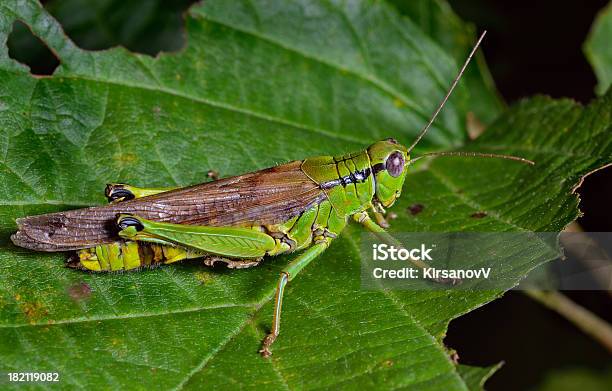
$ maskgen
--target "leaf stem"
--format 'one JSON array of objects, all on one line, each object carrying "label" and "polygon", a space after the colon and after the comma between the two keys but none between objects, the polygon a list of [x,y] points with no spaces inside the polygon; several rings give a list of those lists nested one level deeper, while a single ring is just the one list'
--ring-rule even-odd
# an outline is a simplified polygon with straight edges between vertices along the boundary
[{"label": "leaf stem", "polygon": [[[600,266],[597,261],[593,261],[591,257],[585,257],[583,254],[586,247],[599,250],[597,256],[607,260],[612,263],[608,254],[592,239],[576,221],[575,221],[566,226],[563,232],[566,233],[573,233],[576,235],[584,234],[579,237],[580,241],[571,240],[573,237],[561,235],[561,242],[565,250],[570,253],[589,270],[592,277],[601,287],[609,287],[610,283],[609,279],[605,274],[593,272]],[[609,296],[612,297],[612,290],[608,289],[606,291]]]},{"label": "leaf stem", "polygon": [[534,300],[555,311],[571,322],[585,333],[597,341],[602,345],[612,354],[612,327],[607,322],[585,308],[576,303],[558,291],[547,291],[532,289],[522,291]]}]

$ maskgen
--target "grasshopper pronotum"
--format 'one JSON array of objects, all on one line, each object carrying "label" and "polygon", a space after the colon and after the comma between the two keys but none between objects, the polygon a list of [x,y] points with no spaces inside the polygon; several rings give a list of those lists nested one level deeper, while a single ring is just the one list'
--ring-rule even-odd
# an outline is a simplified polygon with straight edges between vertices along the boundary
[{"label": "grasshopper pronotum", "polygon": [[325,250],[342,231],[350,218],[374,233],[391,240],[385,233],[384,209],[392,205],[400,195],[409,165],[426,156],[459,156],[494,157],[534,164],[520,157],[469,152],[443,152],[426,154],[411,159],[409,154],[425,134],[448,99],[483,38],[483,32],[430,120],[410,147],[406,147],[391,139],[376,142],[363,151],[337,156],[321,156],[288,163],[264,170],[179,189],[144,189],[122,184],[107,185],[106,196],[112,202],[108,205],[22,218],[17,220],[19,231],[11,237],[16,245],[39,251],[62,251],[77,250],[77,254],[68,262],[69,266],[96,271],[128,270],[151,265],[166,264],[189,258],[202,258],[208,266],[220,260],[233,268],[243,268],[257,265],[263,257],[303,250],[281,273],[277,288],[272,329],[263,342],[261,352],[265,357],[271,354],[269,348],[279,334],[281,307],[284,288],[300,271]]}]

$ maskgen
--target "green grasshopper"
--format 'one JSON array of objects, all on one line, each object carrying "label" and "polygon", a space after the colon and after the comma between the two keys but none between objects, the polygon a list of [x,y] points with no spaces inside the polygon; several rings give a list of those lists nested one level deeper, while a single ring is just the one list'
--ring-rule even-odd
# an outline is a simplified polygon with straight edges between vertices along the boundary
[{"label": "green grasshopper", "polygon": [[286,284],[297,276],[299,272],[324,251],[343,230],[350,218],[386,240],[393,240],[385,231],[384,210],[392,205],[400,195],[410,164],[427,156],[463,156],[496,157],[534,164],[520,157],[469,152],[450,152],[430,153],[411,159],[409,154],[425,134],[448,99],[484,36],[483,34],[474,47],[441,103],[415,141],[408,148],[391,139],[376,142],[363,151],[337,156],[319,156],[291,162],[260,171],[183,188],[139,188],[123,184],[110,184],[106,189],[109,205],[21,218],[17,220],[19,230],[11,238],[16,245],[39,251],[78,251],[68,262],[68,266],[94,271],[120,271],[171,263],[190,258],[203,258],[206,265],[222,262],[233,268],[245,268],[258,265],[264,257],[303,250],[281,273],[277,286],[272,328],[264,340],[260,352],[265,357],[270,355],[270,347],[279,334],[282,299]]}]

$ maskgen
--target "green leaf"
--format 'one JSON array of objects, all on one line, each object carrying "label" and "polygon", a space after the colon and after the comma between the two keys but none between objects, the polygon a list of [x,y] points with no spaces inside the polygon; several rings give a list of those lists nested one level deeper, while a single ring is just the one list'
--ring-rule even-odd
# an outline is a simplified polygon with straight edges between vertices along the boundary
[{"label": "green leaf", "polygon": [[586,56],[594,70],[598,80],[596,91],[599,95],[604,94],[612,83],[612,49],[610,46],[610,38],[612,35],[612,3],[609,3],[605,8],[600,11],[594,22],[588,37],[584,45],[584,51]]},{"label": "green leaf", "polygon": [[[283,330],[268,361],[256,353],[271,321],[273,295],[278,273],[291,257],[270,258],[259,268],[237,271],[208,269],[194,262],[137,273],[89,274],[63,268],[64,254],[37,254],[9,244],[15,217],[102,203],[104,183],[121,181],[146,186],[184,185],[203,181],[209,168],[228,176],[310,156],[351,151],[391,135],[408,144],[428,118],[456,73],[457,63],[418,27],[381,2],[244,2],[208,1],[192,9],[187,18],[187,47],[177,54],[163,54],[156,58],[132,54],[121,48],[95,53],[79,49],[63,35],[59,25],[35,1],[12,1],[0,5],[0,41],[4,43],[15,18],[24,21],[62,60],[54,77],[32,77],[25,67],[8,58],[6,47],[0,47],[0,260],[0,371],[59,371],[63,387],[96,388],[187,388],[225,386],[252,388],[359,388],[383,384],[389,388],[466,390],[471,382],[463,379],[441,342],[449,321],[500,296],[503,291],[365,291],[360,289],[359,229],[353,226],[287,288],[283,312]],[[611,94],[584,108],[571,101],[540,98],[524,101],[499,118],[476,142],[466,143],[465,118],[470,95],[461,85],[419,150],[461,147],[487,152],[514,153],[538,161],[534,168],[496,160],[443,159],[418,165],[408,179],[392,228],[397,231],[471,231],[560,230],[578,215],[578,199],[571,191],[583,175],[612,161],[610,133]],[[530,269],[547,259],[534,256],[509,275],[508,289]],[[406,208],[417,201],[426,207],[416,216]],[[486,212],[484,219],[470,217],[476,212]]]},{"label": "green leaf", "polygon": [[[442,47],[446,53],[450,54],[458,64],[462,63],[470,52],[477,37],[476,27],[472,24],[462,21],[453,11],[446,0],[392,0],[391,3],[396,6],[399,12],[409,18]],[[481,50],[475,54],[474,64],[467,69],[462,78],[462,84],[466,86],[470,95],[470,100],[466,101],[467,105],[463,109],[474,114],[473,121],[476,128],[490,124],[504,109],[505,105],[495,86]],[[477,134],[480,129],[474,129]],[[485,38],[485,45],[489,41]]]},{"label": "green leaf", "polygon": [[467,387],[470,391],[475,391],[484,390],[484,385],[487,380],[496,372],[502,367],[503,363],[498,363],[498,364],[483,368],[464,365],[458,365],[457,368],[458,373],[460,374],[465,383]]}]

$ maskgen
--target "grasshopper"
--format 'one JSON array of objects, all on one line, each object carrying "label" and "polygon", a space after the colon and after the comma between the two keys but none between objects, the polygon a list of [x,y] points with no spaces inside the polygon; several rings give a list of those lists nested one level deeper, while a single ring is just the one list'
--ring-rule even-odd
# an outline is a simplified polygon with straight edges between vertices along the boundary
[{"label": "grasshopper", "polygon": [[277,284],[272,328],[263,341],[260,352],[265,358],[271,354],[270,347],[279,334],[282,301],[285,287],[313,260],[326,250],[351,219],[388,241],[394,241],[383,228],[386,224],[383,213],[400,196],[409,166],[415,161],[428,156],[466,156],[503,158],[533,164],[528,160],[519,157],[471,152],[441,152],[424,154],[411,160],[410,153],[425,134],[448,99],[483,38],[484,32],[472,50],[443,99],[427,124],[409,148],[390,138],[370,145],[366,150],[337,156],[319,156],[291,162],[255,172],[183,188],[140,188],[124,184],[110,184],[106,189],[109,205],[27,217],[18,219],[18,232],[11,237],[16,245],[39,251],[78,251],[68,262],[68,266],[97,272],[130,270],[202,257],[207,266],[221,261],[231,268],[246,268],[258,265],[264,257],[301,251],[282,271]]}]

